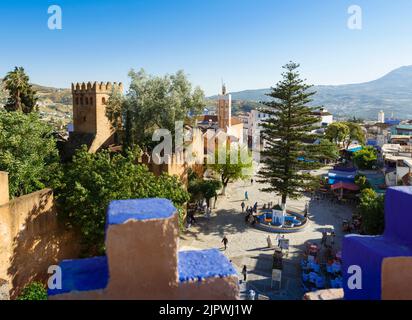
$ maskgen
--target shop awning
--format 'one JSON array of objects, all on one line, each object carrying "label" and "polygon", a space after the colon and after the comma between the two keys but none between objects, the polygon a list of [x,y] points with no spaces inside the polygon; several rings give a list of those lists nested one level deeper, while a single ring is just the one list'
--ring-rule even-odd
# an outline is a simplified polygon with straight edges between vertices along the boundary
[{"label": "shop awning", "polygon": [[347,182],[338,182],[332,185],[331,186],[331,190],[344,189],[352,191],[358,191],[359,189],[359,188],[356,184]]}]

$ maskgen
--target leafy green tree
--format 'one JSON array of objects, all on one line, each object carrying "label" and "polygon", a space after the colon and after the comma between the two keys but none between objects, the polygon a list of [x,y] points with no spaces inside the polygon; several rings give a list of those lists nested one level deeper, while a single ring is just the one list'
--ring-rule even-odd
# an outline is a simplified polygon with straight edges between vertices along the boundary
[{"label": "leafy green tree", "polygon": [[32,112],[35,108],[37,103],[36,93],[32,87],[29,82],[29,78],[25,72],[24,67],[15,67],[14,70],[9,72],[3,80],[4,86],[8,92],[9,96],[4,108],[8,111],[20,111],[24,113],[28,113]]},{"label": "leafy green tree", "polygon": [[193,199],[206,199],[207,206],[210,207],[210,201],[213,197],[217,196],[217,191],[222,187],[222,183],[218,180],[207,180],[198,179],[190,181],[188,188],[189,193],[191,193]]},{"label": "leafy green tree", "polygon": [[[263,103],[266,105],[264,112],[272,116],[262,123],[263,130],[262,137],[267,143],[267,148],[261,153],[263,157],[263,168],[258,172],[262,182],[268,183],[270,186],[261,190],[267,192],[276,192],[281,195],[283,206],[286,206],[287,197],[296,198],[300,196],[304,190],[313,186],[313,182],[316,178],[309,174],[302,171],[319,168],[322,164],[318,161],[324,157],[319,146],[312,143],[317,136],[311,133],[316,128],[317,118],[311,114],[314,109],[308,106],[315,92],[307,91],[312,87],[304,83],[297,70],[300,65],[290,62],[283,67],[286,71],[282,74],[283,78],[272,90],[268,96],[272,97],[273,101]],[[303,155],[305,161],[300,160]]]},{"label": "leafy green tree", "polygon": [[353,158],[356,165],[361,169],[373,169],[377,164],[377,154],[376,150],[372,147],[368,146],[370,147],[366,147],[361,150],[355,152]]},{"label": "leafy green tree", "polygon": [[339,157],[339,150],[336,144],[326,139],[320,139],[319,146],[319,148],[324,160],[332,161],[336,161]]},{"label": "leafy green tree", "polygon": [[349,134],[346,143],[346,148],[348,148],[352,142],[353,141],[358,141],[363,146],[366,142],[366,138],[365,134],[362,129],[362,128],[359,123],[349,122],[345,122],[349,130]]},{"label": "leafy green tree", "polygon": [[349,137],[350,132],[349,128],[347,124],[342,122],[332,122],[327,128],[325,132],[325,134],[326,138],[338,145],[345,142]]},{"label": "leafy green tree", "polygon": [[379,235],[383,233],[384,229],[384,195],[378,195],[373,189],[367,188],[361,191],[360,203],[358,209],[362,219],[362,226],[363,232],[369,235]]},{"label": "leafy green tree", "polygon": [[226,148],[222,146],[218,146],[215,151],[213,159],[209,156],[207,163],[207,168],[219,175],[223,187],[222,194],[225,195],[227,184],[231,182],[241,179],[245,179],[251,176],[251,172],[253,167],[252,158],[250,154],[245,147],[241,148],[235,145],[231,145]]},{"label": "leafy green tree", "polygon": [[36,113],[26,114],[18,112],[0,112],[0,170],[9,172],[9,189],[11,197],[16,197],[36,191],[49,186],[59,169],[59,157],[55,139],[52,134],[52,128],[41,120]]},{"label": "leafy green tree", "polygon": [[365,189],[370,189],[372,187],[370,183],[367,179],[365,175],[357,175],[355,178],[355,184],[358,185],[361,191]]},{"label": "leafy green tree", "polygon": [[45,287],[42,283],[38,282],[32,282],[26,286],[23,290],[20,296],[18,296],[17,300],[47,300],[48,297],[46,288]]},{"label": "leafy green tree", "polygon": [[197,86],[194,90],[183,71],[179,71],[172,75],[168,75],[161,77],[149,75],[142,69],[137,72],[130,70],[129,75],[131,82],[128,93],[125,97],[117,95],[109,99],[107,109],[107,114],[116,128],[123,128],[120,131],[122,141],[127,147],[140,146],[152,146],[151,138],[154,131],[159,128],[168,129],[174,135],[175,125],[175,121],[183,121],[189,118],[189,116],[198,114],[204,109],[204,92]]},{"label": "leafy green tree", "polygon": [[104,240],[106,216],[106,208],[111,200],[141,198],[148,198],[157,197],[170,199],[179,209],[191,198],[177,177],[165,175],[158,177],[151,173],[145,165],[137,165],[135,161],[137,153],[129,151],[126,155],[116,154],[111,156],[108,151],[101,151],[95,154],[88,153],[85,147],[76,152],[72,162],[66,165],[63,175],[55,188],[55,194],[62,217],[72,225],[80,229],[87,251],[100,253],[104,252]]}]

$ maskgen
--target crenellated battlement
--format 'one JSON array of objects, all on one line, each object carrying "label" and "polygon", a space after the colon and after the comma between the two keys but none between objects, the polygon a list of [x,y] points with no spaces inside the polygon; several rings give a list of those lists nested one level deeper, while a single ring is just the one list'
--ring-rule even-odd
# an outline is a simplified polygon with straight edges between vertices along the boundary
[{"label": "crenellated battlement", "polygon": [[120,81],[120,83],[114,82],[82,82],[80,83],[72,83],[71,86],[72,92],[73,94],[88,93],[111,93],[112,90],[123,92],[123,85]]}]

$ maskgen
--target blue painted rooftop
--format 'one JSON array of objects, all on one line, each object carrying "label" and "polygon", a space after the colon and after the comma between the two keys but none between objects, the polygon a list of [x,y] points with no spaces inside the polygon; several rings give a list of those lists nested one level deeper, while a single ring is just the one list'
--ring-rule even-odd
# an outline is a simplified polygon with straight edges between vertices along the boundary
[{"label": "blue painted rooftop", "polygon": [[[87,291],[103,289],[107,286],[109,278],[108,265],[107,256],[73,260],[65,260],[60,263],[62,274],[62,289],[48,289],[48,296],[66,293],[74,291]],[[197,281],[204,279],[216,277],[225,277],[237,274],[229,260],[221,253],[216,249],[208,249],[210,250],[182,251],[178,253],[178,265],[179,281],[183,282],[192,280]]]},{"label": "blue painted rooftop", "polygon": [[152,198],[150,199],[141,199],[119,200],[110,201],[107,211],[107,224],[111,225],[122,224],[128,220],[138,220],[161,219],[165,219],[171,217],[176,211],[176,209],[170,200],[159,198]]},{"label": "blue painted rooftop", "polygon": [[66,293],[73,291],[88,291],[106,288],[108,281],[108,266],[106,256],[96,257],[84,259],[72,260],[64,260],[58,265],[61,267],[62,277],[62,289],[48,289],[48,294],[49,296]]},{"label": "blue painted rooftop", "polygon": [[209,250],[183,251],[179,252],[178,257],[178,263],[179,281],[183,282],[192,280],[197,281],[208,278],[219,277],[225,277],[235,275],[237,274],[229,260],[217,249],[207,249]]}]

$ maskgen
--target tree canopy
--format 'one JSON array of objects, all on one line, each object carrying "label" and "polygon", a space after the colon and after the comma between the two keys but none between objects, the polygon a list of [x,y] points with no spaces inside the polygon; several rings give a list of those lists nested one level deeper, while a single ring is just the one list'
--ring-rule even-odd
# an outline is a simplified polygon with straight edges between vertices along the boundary
[{"label": "tree canopy", "polygon": [[366,147],[361,150],[355,152],[353,158],[354,159],[354,163],[361,169],[373,169],[377,164],[377,152],[373,147],[369,146],[370,147]]},{"label": "tree canopy", "polygon": [[252,175],[253,165],[252,158],[248,150],[244,147],[240,147],[236,144],[225,147],[223,146],[219,146],[215,149],[214,158],[208,157],[207,168],[216,173],[220,178],[223,188],[222,193],[225,194],[226,188],[229,182],[235,181],[240,179],[244,179]]},{"label": "tree canopy", "polygon": [[217,192],[222,186],[222,185],[221,181],[217,180],[211,180],[195,179],[189,182],[188,190],[191,194],[193,199],[206,199],[207,206],[209,207],[210,205],[210,199],[216,196],[217,196]]},{"label": "tree canopy", "polygon": [[9,172],[9,189],[11,197],[16,197],[30,193],[41,189],[47,187],[57,171],[59,167],[59,158],[55,140],[52,134],[52,128],[41,120],[36,113],[26,114],[19,112],[0,112],[0,170]]},{"label": "tree canopy", "polygon": [[262,151],[263,167],[259,172],[262,182],[269,183],[268,187],[261,189],[267,192],[276,192],[282,196],[282,204],[286,205],[287,198],[298,198],[304,190],[313,186],[314,177],[302,171],[318,168],[322,165],[318,160],[323,159],[322,148],[312,143],[318,137],[311,133],[316,128],[317,118],[312,114],[313,108],[308,106],[315,92],[308,90],[312,88],[301,79],[298,71],[299,65],[291,62],[282,67],[286,70],[282,75],[283,79],[276,85],[268,95],[274,99],[270,102],[265,102],[264,112],[272,116],[262,122],[263,131],[261,136],[267,143],[267,148]]},{"label": "tree canopy", "polygon": [[35,108],[37,102],[36,93],[29,82],[29,78],[25,71],[23,67],[15,67],[14,70],[9,72],[3,80],[4,87],[8,92],[8,98],[5,104],[4,108],[8,111],[20,111],[24,113],[28,113],[32,112]]},{"label": "tree canopy", "polygon": [[326,129],[325,134],[326,138],[338,145],[345,142],[349,137],[349,128],[345,123],[341,122],[336,122],[329,124],[329,125]]},{"label": "tree canopy", "polygon": [[108,101],[107,112],[109,118],[118,130],[125,146],[150,146],[152,143],[151,138],[155,129],[161,128],[169,130],[174,135],[175,121],[184,121],[190,115],[196,115],[202,113],[204,106],[204,92],[198,87],[192,90],[192,86],[183,71],[179,71],[174,74],[161,77],[147,74],[143,69],[137,72],[132,69],[129,73],[131,83],[127,94],[124,98],[118,94],[114,94]]},{"label": "tree canopy", "polygon": [[361,145],[365,144],[366,139],[361,127],[359,123],[352,122],[351,120],[347,122],[335,122],[329,125],[326,130],[325,133],[326,138],[338,145],[343,144],[345,148],[348,148],[353,141],[358,141]]},{"label": "tree canopy", "polygon": [[373,189],[367,188],[361,191],[360,203],[358,209],[362,219],[362,226],[363,232],[369,235],[379,235],[383,233],[384,229],[384,195],[378,195]]},{"label": "tree canopy", "polygon": [[118,154],[112,155],[107,151],[101,151],[95,154],[88,153],[85,148],[77,151],[72,162],[67,164],[59,181],[55,188],[56,198],[63,217],[72,225],[80,229],[84,243],[89,250],[101,253],[104,249],[104,241],[106,214],[107,206],[111,200],[158,197],[170,199],[179,209],[189,199],[189,195],[178,178],[167,174],[157,177],[149,171],[145,165],[139,165],[135,164],[136,153],[130,151],[125,155]]}]

